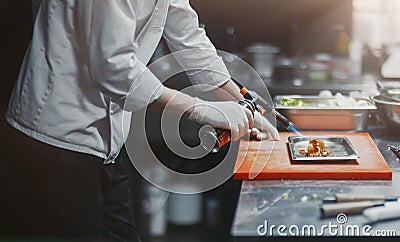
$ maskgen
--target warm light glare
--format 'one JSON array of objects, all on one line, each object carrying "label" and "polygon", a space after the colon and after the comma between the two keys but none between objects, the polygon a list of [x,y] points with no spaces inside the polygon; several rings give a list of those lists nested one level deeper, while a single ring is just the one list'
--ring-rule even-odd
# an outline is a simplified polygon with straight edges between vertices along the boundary
[{"label": "warm light glare", "polygon": [[354,9],[359,10],[364,10],[377,11],[381,9],[382,7],[382,2],[386,1],[385,0],[381,1],[382,0],[353,0],[353,5]]},{"label": "warm light glare", "polygon": [[353,39],[363,42],[375,48],[381,48],[382,45],[386,45],[393,46],[400,42],[400,0],[353,0]]}]

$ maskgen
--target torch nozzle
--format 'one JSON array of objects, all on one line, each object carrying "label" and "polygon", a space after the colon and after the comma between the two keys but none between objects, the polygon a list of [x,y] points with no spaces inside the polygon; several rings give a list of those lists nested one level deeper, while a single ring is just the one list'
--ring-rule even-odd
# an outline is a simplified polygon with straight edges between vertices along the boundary
[{"label": "torch nozzle", "polygon": [[265,110],[263,111],[268,113],[278,122],[286,129],[295,133],[300,136],[302,136],[301,132],[297,129],[295,128],[294,124],[290,122],[287,118],[277,111],[268,102],[255,92],[253,91],[248,91],[248,92],[255,102],[259,107],[259,111],[261,107],[263,109]]},{"label": "torch nozzle", "polygon": [[256,110],[260,112],[261,114],[268,113],[285,128],[288,130],[293,132],[300,136],[302,136],[301,132],[297,129],[295,128],[294,124],[288,121],[288,119],[274,109],[275,108],[271,105],[263,98],[257,93],[254,91],[249,90],[238,82],[234,81],[238,86],[240,89],[240,93],[247,99],[251,99],[255,104]]}]

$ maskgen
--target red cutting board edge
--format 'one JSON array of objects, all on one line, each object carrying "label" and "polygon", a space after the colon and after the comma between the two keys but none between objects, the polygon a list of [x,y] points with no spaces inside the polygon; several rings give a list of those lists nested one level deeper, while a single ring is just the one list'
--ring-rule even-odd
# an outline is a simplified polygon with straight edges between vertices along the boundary
[{"label": "red cutting board edge", "polygon": [[[341,179],[352,180],[392,180],[392,172],[390,168],[368,133],[322,132],[308,132],[303,134],[309,136],[344,136],[348,138],[354,147],[360,158],[356,160],[350,160],[345,162],[327,163],[323,162],[317,163],[303,163],[299,161],[292,161],[290,157],[288,145],[288,137],[295,134],[288,132],[280,132],[281,140],[273,142],[271,141],[241,141],[239,147],[238,155],[236,160],[234,172],[234,179],[239,180],[278,180],[282,179],[303,180],[337,180]],[[251,179],[249,176],[253,164],[258,165],[254,170]],[[271,145],[273,150],[270,153]],[[269,160],[266,165],[265,160]]]}]

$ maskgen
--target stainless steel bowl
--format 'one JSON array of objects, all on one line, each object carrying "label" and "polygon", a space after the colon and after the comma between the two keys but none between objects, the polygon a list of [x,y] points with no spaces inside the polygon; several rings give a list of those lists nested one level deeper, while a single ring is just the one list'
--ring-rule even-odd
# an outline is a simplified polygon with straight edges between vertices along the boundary
[{"label": "stainless steel bowl", "polygon": [[372,99],[377,107],[379,117],[383,122],[386,127],[398,130],[400,130],[400,102],[396,102],[383,96],[380,95],[372,97]]},{"label": "stainless steel bowl", "polygon": [[386,88],[381,91],[381,95],[384,97],[389,99],[388,101],[400,102],[400,88]]}]

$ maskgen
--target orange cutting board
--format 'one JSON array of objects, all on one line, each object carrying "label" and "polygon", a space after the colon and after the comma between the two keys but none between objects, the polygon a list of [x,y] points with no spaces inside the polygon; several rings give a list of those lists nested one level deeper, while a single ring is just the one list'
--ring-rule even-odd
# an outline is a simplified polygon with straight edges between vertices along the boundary
[{"label": "orange cutting board", "polygon": [[325,161],[314,162],[302,161],[293,161],[289,152],[288,137],[296,134],[282,131],[280,141],[241,141],[239,147],[237,159],[235,164],[234,175],[234,179],[243,180],[250,180],[254,179],[261,180],[294,179],[294,180],[313,179],[326,179],[337,180],[335,179],[390,180],[392,177],[392,171],[371,138],[368,133],[322,132],[309,132],[303,134],[309,136],[346,136],[354,147],[360,158],[352,160],[331,162]]}]

